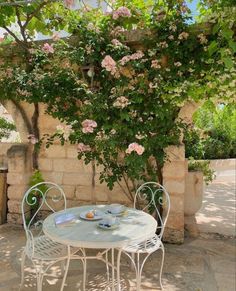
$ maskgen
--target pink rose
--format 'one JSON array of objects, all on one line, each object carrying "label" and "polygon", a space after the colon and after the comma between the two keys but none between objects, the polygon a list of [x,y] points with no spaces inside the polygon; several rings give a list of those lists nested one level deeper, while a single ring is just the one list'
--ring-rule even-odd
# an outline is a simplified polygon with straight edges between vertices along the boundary
[{"label": "pink rose", "polygon": [[47,43],[45,43],[42,48],[42,50],[46,53],[54,53],[54,49],[53,46]]},{"label": "pink rose", "polygon": [[97,126],[97,125],[96,121],[87,119],[83,121],[82,124],[82,132],[85,133],[92,133]]},{"label": "pink rose", "polygon": [[73,6],[74,6],[75,0],[64,0],[64,3],[67,8],[69,8]]},{"label": "pink rose", "polygon": [[104,68],[108,71],[111,72],[112,76],[113,75],[115,74],[117,69],[116,67],[116,63],[111,56],[107,55],[103,60],[101,64],[103,68]]},{"label": "pink rose", "polygon": [[142,155],[144,151],[145,150],[143,146],[142,146],[137,143],[131,143],[128,147],[128,149],[126,151],[127,154],[131,154],[131,152],[135,151],[138,155]]},{"label": "pink rose", "polygon": [[77,151],[81,153],[83,152],[87,152],[91,151],[91,147],[88,145],[83,144],[85,143],[79,143],[77,146]]},{"label": "pink rose", "polygon": [[131,17],[131,13],[129,9],[126,7],[119,7],[118,9],[113,12],[113,19],[115,19],[115,20],[119,18],[120,17],[127,17],[127,18]]}]

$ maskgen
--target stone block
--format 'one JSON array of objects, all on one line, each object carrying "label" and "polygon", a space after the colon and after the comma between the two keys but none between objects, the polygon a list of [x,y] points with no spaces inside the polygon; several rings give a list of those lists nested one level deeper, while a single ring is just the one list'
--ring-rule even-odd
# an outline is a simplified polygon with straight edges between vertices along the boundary
[{"label": "stone block", "polygon": [[184,228],[184,213],[182,212],[177,212],[171,211],[168,218],[167,223],[167,225],[166,226],[173,229],[178,230],[183,230]]},{"label": "stone block", "polygon": [[170,201],[171,209],[172,209],[177,212],[181,212],[184,211],[184,195],[182,194],[174,194],[170,196]]},{"label": "stone block", "polygon": [[40,171],[52,171],[53,167],[53,164],[52,159],[44,158],[40,158],[38,159],[39,167]]},{"label": "stone block", "polygon": [[64,173],[63,176],[62,184],[65,185],[76,185],[91,186],[92,184],[92,176],[88,174],[84,174],[74,173]]},{"label": "stone block", "polygon": [[74,146],[67,146],[66,149],[66,154],[67,158],[72,158],[77,159],[78,153],[76,145],[72,145]]},{"label": "stone block", "polygon": [[8,162],[8,171],[11,172],[17,173],[28,172],[30,171],[30,162],[31,158],[29,146],[24,144],[16,144],[9,148],[7,152]]},{"label": "stone block", "polygon": [[52,158],[65,158],[66,156],[66,150],[64,146],[60,145],[53,145],[43,151],[43,157]]},{"label": "stone block", "polygon": [[22,172],[24,173],[8,173],[7,176],[7,184],[12,185],[24,185],[28,184],[29,180],[31,174],[30,173],[26,173]]},{"label": "stone block", "polygon": [[68,200],[67,203],[67,208],[78,207],[83,205],[87,205],[89,203],[86,201],[72,200]]},{"label": "stone block", "polygon": [[75,197],[76,190],[75,186],[65,185],[63,185],[61,186],[64,191],[65,194],[67,199],[74,199]]},{"label": "stone block", "polygon": [[167,154],[167,160],[170,161],[184,161],[185,159],[185,148],[182,144],[181,146],[170,146],[165,149],[165,153]]},{"label": "stone block", "polygon": [[40,212],[43,211],[51,212],[51,210],[47,205],[48,204],[54,211],[59,211],[65,209],[65,202],[63,198],[61,196],[61,200],[58,196],[59,199],[57,200],[53,200],[49,197],[47,197],[46,202],[47,200],[47,204],[46,203],[43,204],[41,210],[40,208]]},{"label": "stone block", "polygon": [[53,117],[49,115],[44,112],[44,114],[40,114],[39,119],[39,125],[41,130],[44,131],[44,129],[49,128],[55,132],[56,130],[57,125],[61,124],[60,123],[60,121],[58,119],[54,118]]},{"label": "stone block", "polygon": [[163,168],[163,177],[166,178],[184,178],[185,174],[185,171],[186,165],[185,161],[176,161],[172,162],[166,162]]},{"label": "stone block", "polygon": [[119,186],[114,186],[113,190],[111,190],[107,189],[108,193],[108,201],[110,201],[110,203],[119,203],[124,204],[128,206],[133,204],[134,203],[130,200],[132,199],[128,197]]},{"label": "stone block", "polygon": [[82,201],[87,201],[91,202],[93,197],[92,196],[92,185],[88,186],[90,187],[86,186],[76,186],[76,199]]},{"label": "stone block", "polygon": [[184,193],[185,191],[185,179],[164,179],[164,183],[163,184],[166,189],[169,193],[169,194],[172,193]]},{"label": "stone block", "polygon": [[29,187],[30,186],[24,185],[20,185],[14,186],[16,185],[12,185],[8,187],[7,191],[7,195],[10,200],[17,200],[21,201],[26,191]]},{"label": "stone block", "polygon": [[[22,211],[21,206],[22,202],[21,201],[13,200],[8,200],[8,211],[11,213],[15,213],[22,214]],[[30,211],[30,207],[29,205],[25,203],[24,206],[24,212],[26,212]]]},{"label": "stone block", "polygon": [[165,242],[178,244],[182,244],[184,241],[184,230],[177,229],[171,228],[170,229],[167,225],[166,227],[163,236],[163,241]]},{"label": "stone block", "polygon": [[61,172],[49,172],[43,171],[45,172],[42,172],[43,177],[45,181],[52,182],[53,182],[60,185],[62,184],[63,177],[63,173]]},{"label": "stone block", "polygon": [[109,191],[105,185],[99,185],[101,186],[96,186],[94,190],[94,193],[93,193],[95,197],[94,196],[95,200],[95,201],[100,202],[107,202],[108,200]]},{"label": "stone block", "polygon": [[53,170],[59,172],[67,172],[71,173],[72,172],[76,172],[83,173],[84,171],[83,162],[77,159],[72,159],[66,158],[68,159],[54,159],[53,162]]},{"label": "stone block", "polygon": [[7,222],[11,224],[15,224],[22,225],[23,223],[23,218],[21,214],[12,213],[8,213],[7,216]]},{"label": "stone block", "polygon": [[17,158],[12,159],[14,158],[8,160],[8,171],[11,172],[16,172],[21,173],[25,171],[27,168],[28,170],[26,160],[24,157],[15,157]]}]

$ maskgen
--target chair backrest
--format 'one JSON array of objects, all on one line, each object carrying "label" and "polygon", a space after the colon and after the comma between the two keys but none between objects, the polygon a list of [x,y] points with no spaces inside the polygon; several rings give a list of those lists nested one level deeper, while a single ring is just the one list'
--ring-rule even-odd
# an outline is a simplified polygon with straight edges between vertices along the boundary
[{"label": "chair backrest", "polygon": [[167,219],[169,214],[170,208],[170,198],[168,193],[164,187],[158,183],[156,182],[146,182],[139,187],[136,192],[134,200],[134,208],[140,209],[144,211],[151,212],[151,214],[155,214],[156,217],[158,222],[157,230],[159,231],[158,235],[161,239],[162,238]]},{"label": "chair backrest", "polygon": [[[54,183],[50,182],[41,182],[36,184],[27,190],[24,195],[21,206],[21,209],[23,218],[23,222],[24,228],[26,232],[26,237],[27,241],[26,246],[29,255],[29,252],[33,257],[34,249],[34,239],[35,235],[40,236],[42,231],[38,232],[34,230],[43,222],[39,217],[39,212],[44,211],[57,212],[55,211],[66,209],[66,197],[64,192],[62,188],[58,185]],[[40,221],[35,221],[38,219]]]}]

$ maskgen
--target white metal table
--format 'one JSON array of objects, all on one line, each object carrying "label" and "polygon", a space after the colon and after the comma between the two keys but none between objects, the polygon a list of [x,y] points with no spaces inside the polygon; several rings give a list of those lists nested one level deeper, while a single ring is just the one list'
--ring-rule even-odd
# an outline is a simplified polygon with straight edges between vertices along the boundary
[{"label": "white metal table", "polygon": [[[72,247],[111,250],[111,261],[110,265],[112,268],[112,290],[115,290],[115,270],[114,249],[118,249],[118,253],[122,251],[122,248],[136,241],[139,242],[146,240],[154,235],[157,227],[157,221],[150,215],[142,211],[131,208],[127,208],[127,215],[120,218],[120,224],[118,228],[113,230],[103,230],[98,227],[98,221],[89,221],[80,219],[80,213],[94,209],[99,210],[105,213],[108,209],[110,205],[88,205],[84,206],[71,208],[49,215],[45,220],[43,224],[43,230],[46,235],[55,241]],[[78,219],[77,223],[65,227],[55,225],[55,216],[61,213],[62,214],[67,213],[74,214]],[[117,284],[119,290],[119,268],[120,262],[117,261]],[[102,260],[101,256],[97,256],[95,257],[87,257],[89,258]]]}]

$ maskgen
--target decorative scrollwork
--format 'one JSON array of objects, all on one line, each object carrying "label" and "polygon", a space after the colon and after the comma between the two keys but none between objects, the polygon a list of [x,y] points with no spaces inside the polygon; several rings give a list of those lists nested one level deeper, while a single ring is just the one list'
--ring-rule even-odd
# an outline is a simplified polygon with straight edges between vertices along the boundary
[{"label": "decorative scrollwork", "polygon": [[[42,220],[39,214],[40,210],[44,210],[47,209],[53,212],[57,211],[56,205],[61,201],[63,202],[64,210],[66,207],[66,198],[64,192],[61,187],[56,184],[49,182],[41,182],[31,187],[25,194],[22,203],[22,211],[24,227],[26,231],[27,239],[27,248],[33,252],[34,250],[34,241],[35,231],[37,232],[37,236],[40,236],[42,232]],[[30,213],[30,217],[28,220],[27,217]],[[29,213],[29,207],[31,208]]]},{"label": "decorative scrollwork", "polygon": [[146,182],[139,187],[136,193],[134,203],[134,207],[137,208],[144,210],[142,211],[147,211],[153,215],[157,219],[158,223],[158,228],[160,232],[159,236],[161,237],[163,233],[167,218],[169,213],[170,203],[169,195],[166,190],[163,186],[155,182]]}]

